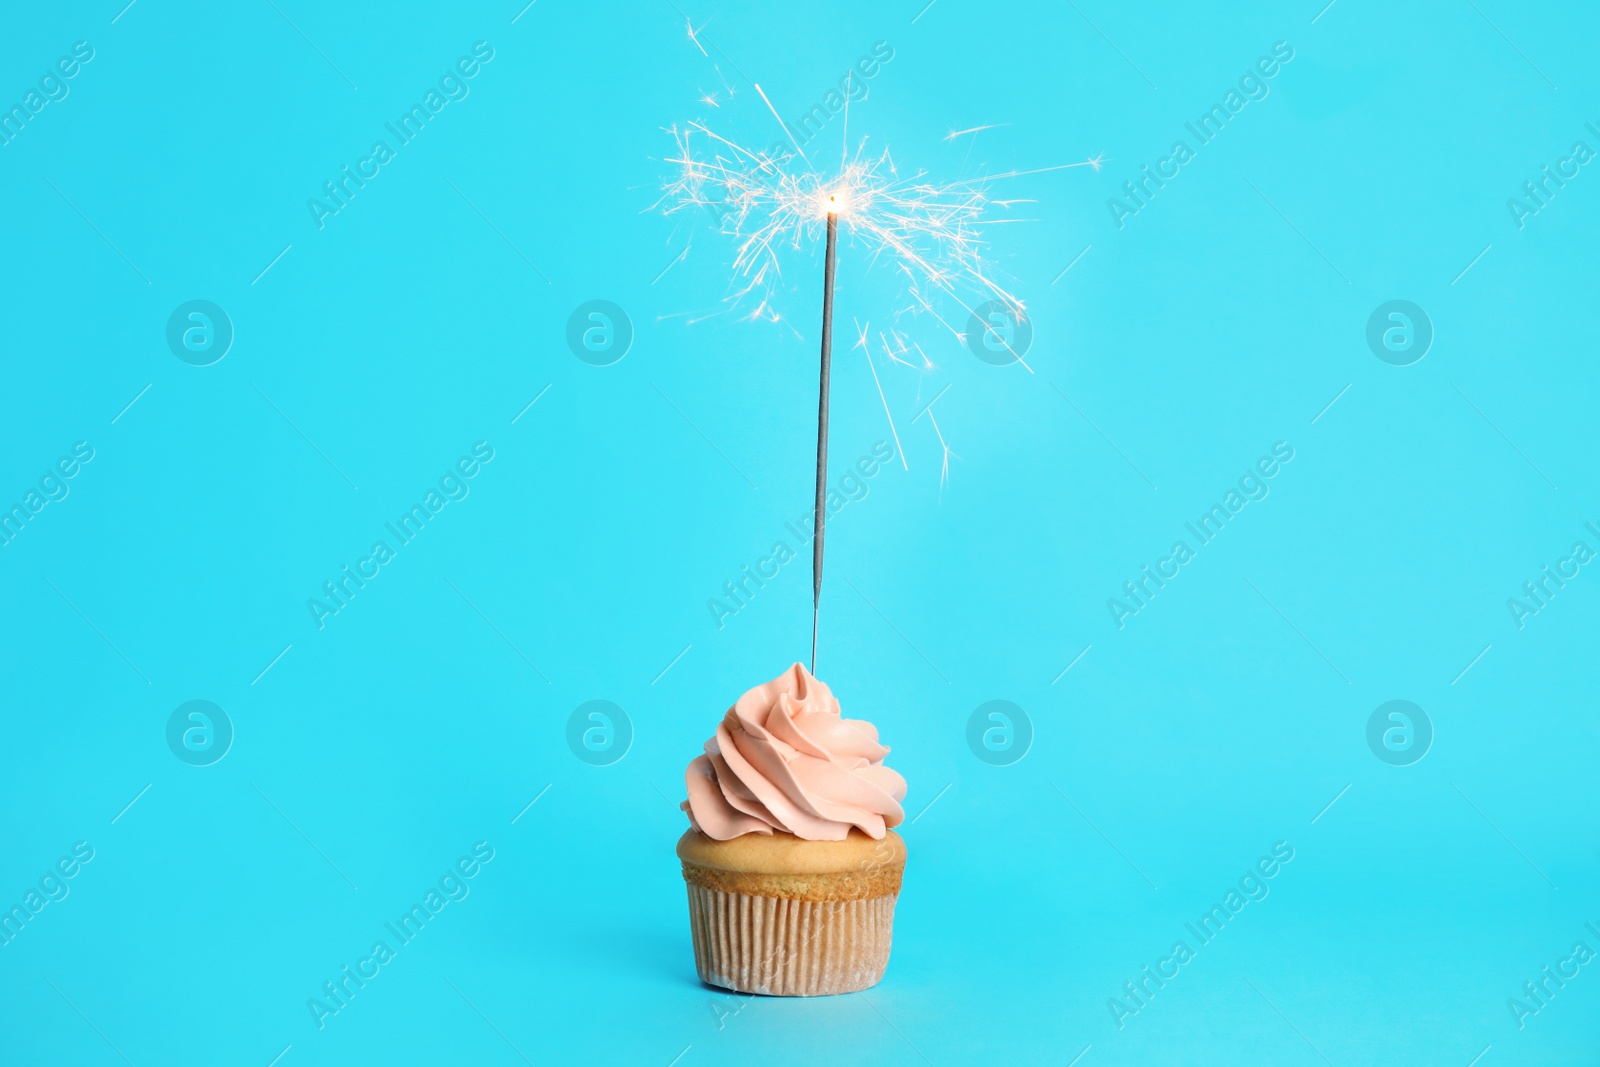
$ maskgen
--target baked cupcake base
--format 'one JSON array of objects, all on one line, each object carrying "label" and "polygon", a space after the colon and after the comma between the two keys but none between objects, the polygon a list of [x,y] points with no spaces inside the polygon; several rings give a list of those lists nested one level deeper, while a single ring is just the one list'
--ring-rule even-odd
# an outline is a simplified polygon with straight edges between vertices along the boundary
[{"label": "baked cupcake base", "polygon": [[748,834],[721,843],[690,829],[676,846],[686,880],[695,958],[699,977],[709,984],[742,992],[784,996],[830,995],[870,988],[882,978],[890,952],[894,909],[907,857],[903,841],[891,831],[879,842],[853,829],[843,842],[806,841],[788,834]]}]

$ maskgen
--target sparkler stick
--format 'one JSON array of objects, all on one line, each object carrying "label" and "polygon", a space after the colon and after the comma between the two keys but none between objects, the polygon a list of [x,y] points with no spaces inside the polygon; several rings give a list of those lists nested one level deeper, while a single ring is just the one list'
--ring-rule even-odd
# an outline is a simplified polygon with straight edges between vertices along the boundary
[{"label": "sparkler stick", "polygon": [[815,673],[819,610],[823,568],[824,535],[826,511],[827,443],[836,238],[838,215],[838,193],[829,196],[826,226],[826,241],[820,367],[816,485],[814,511],[815,534],[813,544],[813,591],[814,597],[811,672]]},{"label": "sparkler stick", "polygon": [[[901,311],[927,314],[964,346],[966,322],[979,308],[997,304],[1021,316],[1024,305],[992,276],[979,226],[992,212],[1028,201],[992,201],[987,192],[994,181],[1086,166],[1099,170],[1102,156],[1062,166],[1017,171],[940,184],[920,172],[902,176],[886,148],[869,154],[864,139],[853,155],[845,155],[836,174],[819,174],[759,85],[756,92],[786,132],[804,171],[787,169],[788,152],[752,151],[696,121],[670,130],[678,152],[665,160],[677,170],[658,202],[668,214],[693,209],[712,211],[718,230],[736,240],[734,291],[724,298],[730,311],[745,304],[747,321],[785,322],[772,299],[782,280],[781,250],[797,250],[814,238],[817,222],[825,220],[826,234],[813,547],[813,622],[811,668],[815,673],[825,532],[829,389],[837,231],[842,216],[854,241],[899,271],[907,304]],[[919,344],[892,329],[895,347],[880,333],[888,360],[916,371],[935,369]],[[950,450],[929,411],[930,421],[946,455],[940,483],[947,474]],[[889,421],[903,467],[906,460],[891,416]],[[1016,361],[1031,374],[1033,369],[1016,353]],[[908,360],[913,348],[921,363]]]}]

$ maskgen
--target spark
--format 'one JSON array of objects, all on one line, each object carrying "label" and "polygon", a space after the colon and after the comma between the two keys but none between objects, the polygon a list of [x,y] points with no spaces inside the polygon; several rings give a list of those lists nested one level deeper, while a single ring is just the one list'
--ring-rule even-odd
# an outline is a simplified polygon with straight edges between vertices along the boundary
[{"label": "spark", "polygon": [[[718,313],[785,325],[799,339],[800,333],[778,309],[778,293],[789,291],[783,271],[791,259],[807,265],[814,261],[801,251],[817,248],[831,223],[866,267],[887,268],[897,280],[900,306],[888,309],[897,324],[903,316],[928,317],[964,348],[969,322],[992,321],[1000,311],[1020,320],[1027,313],[1022,299],[1009,290],[992,265],[983,232],[989,224],[1022,221],[1012,210],[1038,201],[1020,197],[1001,199],[989,195],[997,181],[1086,167],[1099,171],[1104,154],[1076,162],[937,183],[924,171],[902,171],[886,148],[872,148],[864,137],[851,149],[847,102],[837,166],[823,170],[804,149],[760,84],[749,83],[786,136],[765,150],[748,148],[697,120],[667,130],[677,150],[664,161],[672,170],[652,210],[709,212],[715,229],[732,240],[732,281],[719,312],[689,314],[690,325]],[[893,327],[874,331],[858,322],[856,345],[863,351],[898,447],[899,439],[872,349],[876,347],[892,370],[897,364],[924,380],[938,368],[918,340]],[[923,410],[941,446],[941,491],[948,482],[952,451],[930,407]],[[996,124],[949,131],[947,143],[995,128]],[[713,94],[703,94],[701,103],[720,107]],[[1015,362],[1034,373],[1019,352]]]},{"label": "spark", "polygon": [[941,446],[942,452],[940,484],[941,495],[949,480],[949,462],[952,456],[958,459],[962,458],[953,451],[947,443],[937,422],[933,409],[934,405],[951,386],[946,385],[945,389],[940,391],[911,421],[914,423],[926,415]]},{"label": "spark", "polygon": [[948,445],[942,435],[935,416],[930,407],[928,411],[929,420],[939,441],[943,452],[941,466],[940,488],[941,492],[948,485],[949,475],[949,461],[952,456],[959,458]]},{"label": "spark", "polygon": [[[843,231],[868,250],[868,259],[890,263],[902,274],[909,311],[927,311],[960,342],[965,321],[976,307],[993,300],[1021,316],[1025,304],[993,276],[979,229],[1010,204],[992,200],[987,191],[991,181],[1095,164],[1091,161],[936,184],[922,172],[903,175],[886,149],[869,153],[865,141],[832,175],[818,175],[803,154],[805,169],[789,170],[785,165],[793,156],[749,149],[696,122],[671,130],[678,152],[666,161],[677,169],[659,204],[668,214],[688,208],[712,211],[722,232],[735,239],[733,305],[749,307],[748,319],[779,321],[771,299],[782,277],[781,252],[799,249],[818,237],[830,213],[835,214]],[[902,363],[901,353],[890,350],[890,358]]]},{"label": "spark", "polygon": [[872,372],[873,380],[882,403],[895,441],[896,450],[902,462],[903,469],[908,471],[909,467],[880,380],[875,365],[872,360],[867,338],[870,327],[870,321],[865,327],[855,321],[858,339],[854,347],[862,350]]},{"label": "spark", "polygon": [[[887,333],[879,331],[879,342],[888,360],[919,372],[930,372],[937,368],[925,354],[918,343],[910,340],[904,333],[892,328]],[[909,358],[914,348],[920,363],[912,363]]]},{"label": "spark", "polygon": [[703,57],[710,58],[704,47],[699,40],[698,33],[691,20],[687,18],[685,19],[688,38],[701,53]]},{"label": "spark", "polygon": [[807,167],[811,166],[809,158],[805,154],[789,125],[783,121],[776,109],[758,83],[751,83],[774,118],[782,128],[802,160],[806,163]]},{"label": "spark", "polygon": [[986,177],[982,180],[989,182],[1008,178],[1040,174],[1089,166],[1097,172],[1105,161],[1102,155],[1079,162],[1025,170],[1016,170]]},{"label": "spark", "polygon": [[1010,123],[999,123],[997,124],[989,124],[958,131],[954,130],[949,131],[944,139],[947,142],[952,142],[960,137],[992,129],[1006,127],[1010,126]]}]

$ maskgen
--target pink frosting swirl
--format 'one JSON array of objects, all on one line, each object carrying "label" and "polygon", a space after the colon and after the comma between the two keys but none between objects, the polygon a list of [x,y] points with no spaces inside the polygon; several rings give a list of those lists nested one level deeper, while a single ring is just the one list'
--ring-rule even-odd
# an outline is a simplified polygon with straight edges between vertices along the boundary
[{"label": "pink frosting swirl", "polygon": [[729,709],[701,755],[690,763],[685,774],[688,799],[682,805],[695,829],[715,840],[728,840],[746,833],[786,832],[807,840],[843,841],[853,826],[876,840],[904,819],[900,802],[907,792],[904,778],[881,762],[890,750],[878,743],[877,729],[869,722],[842,718],[839,704],[829,689],[798,663],[772,681],[749,690]]}]

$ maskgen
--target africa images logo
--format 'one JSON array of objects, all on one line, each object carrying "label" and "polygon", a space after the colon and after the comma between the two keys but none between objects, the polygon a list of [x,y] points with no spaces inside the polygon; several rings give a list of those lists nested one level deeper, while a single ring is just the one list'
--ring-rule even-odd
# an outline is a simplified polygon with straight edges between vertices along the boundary
[{"label": "africa images logo", "polygon": [[394,146],[381,139],[374,142],[367,156],[358,160],[354,170],[347,164],[342,165],[338,178],[324,182],[322,197],[307,198],[307,207],[318,230],[324,229],[327,219],[340,213],[370,181],[378,177],[384,167],[397,157],[399,149],[409,144],[452,102],[464,101],[470,93],[469,83],[495,56],[495,49],[481,39],[473,45],[471,56],[463,56],[438,79],[437,86],[427,89],[420,103],[414,103],[394,122],[386,122],[385,127],[394,138]]},{"label": "africa images logo", "polygon": [[1210,143],[1252,102],[1264,100],[1270,93],[1268,81],[1277,75],[1295,56],[1295,50],[1287,41],[1274,42],[1271,56],[1263,55],[1237,80],[1237,88],[1231,87],[1225,92],[1220,103],[1215,103],[1194,121],[1185,123],[1185,128],[1195,140],[1194,148],[1181,138],[1174,142],[1167,156],[1158,160],[1153,169],[1150,164],[1142,165],[1140,177],[1124,182],[1123,193],[1126,199],[1108,198],[1106,206],[1118,230],[1125,229],[1127,219],[1141,212],[1168,183],[1180,175],[1183,167],[1196,158],[1198,149]]},{"label": "africa images logo", "polygon": [[489,442],[481,440],[472,445],[472,456],[461,456],[437,481],[437,488],[429,487],[420,503],[415,503],[395,520],[383,525],[396,543],[381,539],[374,542],[368,555],[357,560],[354,569],[348,564],[342,566],[336,580],[325,580],[322,597],[307,598],[307,608],[319,631],[325,628],[326,620],[350,606],[358,592],[382,573],[382,569],[397,557],[399,549],[410,544],[449,503],[466,499],[470,492],[470,481],[495,457],[495,450]]},{"label": "africa images logo", "polygon": [[24,94],[20,102],[8,107],[0,104],[0,146],[9,145],[49,104],[64,101],[70,93],[70,82],[95,56],[95,49],[84,39],[74,44],[70,55],[64,55],[37,80],[37,89],[31,88]]},{"label": "africa images logo", "polygon": [[324,982],[321,992],[307,999],[306,1005],[318,1030],[325,1029],[327,1019],[349,1007],[354,998],[382,973],[384,968],[397,958],[401,949],[411,944],[449,904],[464,901],[472,891],[470,883],[495,856],[495,849],[488,841],[480,841],[473,845],[470,855],[463,855],[427,889],[420,902],[414,904],[394,921],[385,922],[384,927],[389,936],[376,940],[367,955],[358,959],[353,967],[349,964],[342,965],[334,978]]},{"label": "africa images logo", "polygon": [[1224,492],[1220,503],[1214,504],[1194,521],[1183,524],[1195,540],[1194,548],[1184,539],[1176,540],[1166,556],[1157,559],[1153,569],[1150,564],[1143,565],[1139,577],[1122,583],[1125,598],[1113,597],[1107,599],[1107,608],[1117,629],[1122,631],[1128,618],[1135,616],[1150,605],[1157,592],[1180,574],[1182,568],[1196,558],[1197,549],[1211,543],[1223,530],[1228,522],[1251,502],[1265,500],[1271,491],[1268,483],[1295,457],[1295,450],[1288,442],[1280,440],[1274,444],[1271,455],[1263,455],[1238,479],[1237,488],[1230,487]]},{"label": "africa images logo", "polygon": [[1154,967],[1142,965],[1139,975],[1123,984],[1122,995],[1108,998],[1107,1007],[1118,1029],[1124,1029],[1127,1020],[1150,1006],[1158,993],[1198,956],[1198,950],[1217,938],[1232,920],[1244,911],[1248,904],[1264,901],[1270,893],[1270,883],[1295,857],[1295,848],[1284,839],[1274,843],[1270,855],[1262,855],[1224,894],[1221,903],[1215,903],[1194,922],[1184,922],[1185,928],[1195,941],[1193,946],[1181,939],[1174,943],[1168,955],[1158,959]]}]

